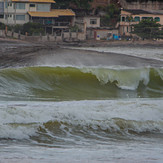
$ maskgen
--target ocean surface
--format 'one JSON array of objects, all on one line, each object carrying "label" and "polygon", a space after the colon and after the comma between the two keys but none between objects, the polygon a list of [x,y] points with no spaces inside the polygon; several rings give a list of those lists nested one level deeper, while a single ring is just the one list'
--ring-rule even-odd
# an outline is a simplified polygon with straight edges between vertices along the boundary
[{"label": "ocean surface", "polygon": [[43,54],[36,58],[32,64],[10,66],[0,69],[0,163],[163,163],[163,48],[159,47],[122,47],[73,48],[38,52]]}]

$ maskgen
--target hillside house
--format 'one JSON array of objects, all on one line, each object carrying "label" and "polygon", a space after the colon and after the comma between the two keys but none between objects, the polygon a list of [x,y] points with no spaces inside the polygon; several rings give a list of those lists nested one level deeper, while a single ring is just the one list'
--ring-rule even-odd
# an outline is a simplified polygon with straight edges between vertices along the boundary
[{"label": "hillside house", "polygon": [[56,30],[61,30],[67,28],[70,26],[74,25],[75,15],[75,14],[72,10],[68,9],[57,9],[51,10],[51,5],[56,2],[53,0],[0,0],[0,22],[5,23],[3,24],[10,25],[23,24],[29,22],[34,22],[43,24],[46,30],[51,32],[52,33]]},{"label": "hillside house", "polygon": [[130,35],[131,30],[132,32],[133,25],[138,24],[141,20],[151,18],[154,20],[156,20],[159,24],[163,25],[163,12],[160,10],[153,10],[149,11],[141,10],[137,10],[123,9],[125,10],[121,10],[121,18],[119,26],[119,31],[121,35]]}]

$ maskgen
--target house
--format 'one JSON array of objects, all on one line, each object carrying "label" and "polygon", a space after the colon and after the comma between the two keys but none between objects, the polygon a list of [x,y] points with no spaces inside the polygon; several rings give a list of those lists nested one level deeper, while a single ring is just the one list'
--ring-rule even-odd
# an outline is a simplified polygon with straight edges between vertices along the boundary
[{"label": "house", "polygon": [[98,16],[94,16],[88,15],[86,16],[76,16],[76,23],[79,24],[84,24],[85,23],[86,24],[86,28],[95,28],[100,27],[100,17]]},{"label": "house", "polygon": [[[97,40],[115,40],[115,39],[115,35],[117,38],[119,35],[119,34],[117,29],[105,28],[95,28],[97,29],[93,29],[91,32],[90,30],[89,37],[90,38]],[[119,38],[116,39],[117,41]]]},{"label": "house", "polygon": [[150,10],[152,11],[141,10],[133,9],[135,10],[126,9],[122,9],[121,12],[121,17],[119,27],[119,31],[121,35],[128,35],[129,37],[131,30],[132,32],[133,25],[137,24],[142,20],[148,19],[149,18],[155,20],[160,24],[163,25],[163,11],[159,10]]},{"label": "house", "polygon": [[51,5],[56,2],[53,0],[0,0],[0,22],[5,23],[3,24],[10,25],[23,24],[29,22],[34,22],[43,24],[47,32],[53,33],[56,30],[61,30],[67,28],[69,28],[69,26],[74,25],[75,15],[75,14],[72,10],[68,9],[57,9],[53,10],[51,9]]}]

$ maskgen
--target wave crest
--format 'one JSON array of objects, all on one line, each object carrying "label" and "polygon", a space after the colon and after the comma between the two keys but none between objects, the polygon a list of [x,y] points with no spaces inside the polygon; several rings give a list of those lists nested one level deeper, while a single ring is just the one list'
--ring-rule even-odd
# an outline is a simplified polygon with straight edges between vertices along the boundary
[{"label": "wave crest", "polygon": [[106,98],[133,97],[161,97],[163,94],[163,69],[146,68],[134,69],[122,69],[100,68],[92,68],[84,67],[86,68],[63,67],[25,67],[27,68],[9,69],[5,69],[0,71],[0,84],[1,98],[11,97],[20,98],[38,99],[43,98],[46,100],[52,100],[50,99],[59,100],[78,100],[87,99]]}]

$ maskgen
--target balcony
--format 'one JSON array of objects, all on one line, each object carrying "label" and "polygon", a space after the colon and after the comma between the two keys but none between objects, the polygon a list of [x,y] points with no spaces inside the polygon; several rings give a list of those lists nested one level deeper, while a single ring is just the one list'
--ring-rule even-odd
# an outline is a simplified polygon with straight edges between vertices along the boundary
[{"label": "balcony", "polygon": [[56,22],[55,20],[51,19],[52,20],[48,19],[49,20],[45,19],[34,19],[30,21],[34,23],[39,23],[44,25],[47,26],[51,26],[55,27],[53,26],[58,27],[65,27],[65,28],[69,26],[70,26],[70,22],[64,22],[66,21],[61,22],[63,21],[58,21]]},{"label": "balcony", "polygon": [[121,20],[120,25],[128,25],[126,26],[138,24],[140,22],[126,22],[122,21]]}]

